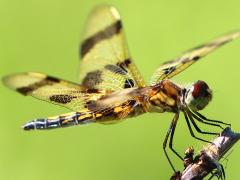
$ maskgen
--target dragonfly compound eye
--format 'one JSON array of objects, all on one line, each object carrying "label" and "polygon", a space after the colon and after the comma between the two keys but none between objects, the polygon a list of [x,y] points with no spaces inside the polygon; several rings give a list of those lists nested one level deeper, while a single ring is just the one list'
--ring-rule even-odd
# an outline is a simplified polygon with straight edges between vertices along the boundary
[{"label": "dragonfly compound eye", "polygon": [[212,92],[207,84],[203,81],[200,80],[194,83],[193,83],[189,89],[189,91],[186,98],[186,102],[191,109],[196,111],[201,110],[211,101],[212,97]]}]

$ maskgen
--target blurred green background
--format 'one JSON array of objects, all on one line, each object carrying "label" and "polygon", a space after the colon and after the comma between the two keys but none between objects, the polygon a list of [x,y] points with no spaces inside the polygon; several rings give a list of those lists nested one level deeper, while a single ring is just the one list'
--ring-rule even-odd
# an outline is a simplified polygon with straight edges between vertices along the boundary
[{"label": "blurred green background", "polygon": [[[109,3],[117,7],[121,13],[131,53],[146,80],[148,80],[159,64],[177,55],[187,49],[207,41],[219,35],[240,28],[240,1],[234,0],[223,1],[215,0],[190,1],[185,0],[181,1],[153,0],[146,1],[108,0],[43,0],[39,1],[33,0],[0,0],[0,78],[9,73],[31,71],[42,72],[77,82],[78,58],[78,48],[80,37],[87,15],[96,4]],[[114,125],[93,125],[48,131],[23,132],[19,127],[25,122],[34,118],[50,116],[68,112],[66,109],[36,100],[30,97],[24,97],[5,88],[1,82],[0,87],[0,139],[0,179],[15,180],[104,180],[128,180],[133,179],[144,180],[149,179],[153,180],[168,179],[173,174],[161,148],[163,140],[173,114],[148,114]],[[202,112],[210,118],[220,119],[231,123],[234,130],[239,131],[240,70],[240,39],[228,45],[205,58],[178,76],[173,80],[185,84],[199,79],[205,80],[214,91],[214,98],[212,103]],[[204,145],[193,139],[188,131],[182,115],[176,131],[174,145],[178,152],[183,153],[186,147],[193,145],[197,151]],[[222,162],[226,169],[227,179],[238,179],[240,146],[236,145],[227,160]],[[183,165],[174,155],[170,153],[176,167],[181,170]],[[205,139],[213,138],[204,135]],[[213,130],[206,127],[204,129]]]}]

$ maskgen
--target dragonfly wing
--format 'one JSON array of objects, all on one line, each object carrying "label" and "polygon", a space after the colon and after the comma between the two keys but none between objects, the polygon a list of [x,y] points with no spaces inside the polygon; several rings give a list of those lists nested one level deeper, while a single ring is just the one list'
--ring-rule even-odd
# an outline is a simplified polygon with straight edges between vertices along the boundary
[{"label": "dragonfly wing", "polygon": [[121,20],[118,12],[113,6],[103,5],[99,6],[93,10],[88,19],[85,30],[83,34],[83,38],[80,47],[80,81],[82,85],[87,87],[91,89],[105,89],[114,91],[126,88],[146,86],[137,68],[133,62],[129,54]]},{"label": "dragonfly wing", "polygon": [[205,44],[198,46],[187,51],[182,55],[181,56],[174,59],[175,60],[168,61],[162,64],[155,72],[151,78],[150,84],[153,85],[159,82],[163,79],[170,78],[176,75],[187,68],[191,65],[196,62],[201,58],[207,55],[218,48],[227,43],[239,37],[240,35],[240,30],[236,32],[230,33],[217,38]]},{"label": "dragonfly wing", "polygon": [[39,73],[28,72],[26,73],[20,73],[7,76],[3,79],[4,84],[8,87],[24,95],[29,95],[41,100],[42,100],[65,107],[73,111],[79,111],[86,107],[90,102],[95,101],[107,93],[104,89],[103,91],[99,90],[91,89],[91,90],[77,84]]}]

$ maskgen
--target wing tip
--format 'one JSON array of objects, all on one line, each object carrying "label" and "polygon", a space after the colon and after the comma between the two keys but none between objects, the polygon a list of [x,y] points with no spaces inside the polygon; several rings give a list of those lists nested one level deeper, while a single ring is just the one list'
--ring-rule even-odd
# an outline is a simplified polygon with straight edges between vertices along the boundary
[{"label": "wing tip", "polygon": [[119,12],[116,7],[112,5],[107,3],[103,3],[103,4],[96,5],[94,9],[93,7],[92,13],[95,12],[105,9],[108,10],[113,14],[115,18],[120,19],[120,15]]},{"label": "wing tip", "polygon": [[9,88],[14,90],[21,86],[22,85],[22,81],[24,81],[24,77],[29,77],[44,78],[47,76],[41,73],[35,72],[19,72],[21,73],[16,73],[5,75],[7,76],[2,77],[2,81],[5,86]]},{"label": "wing tip", "polygon": [[11,74],[7,75],[6,74],[3,78],[2,76],[2,81],[5,86],[11,89],[14,89],[11,83],[12,79],[15,75],[16,74]]},{"label": "wing tip", "polygon": [[232,33],[232,39],[235,39],[240,37],[240,30],[234,30],[236,31],[232,31],[231,35]]}]

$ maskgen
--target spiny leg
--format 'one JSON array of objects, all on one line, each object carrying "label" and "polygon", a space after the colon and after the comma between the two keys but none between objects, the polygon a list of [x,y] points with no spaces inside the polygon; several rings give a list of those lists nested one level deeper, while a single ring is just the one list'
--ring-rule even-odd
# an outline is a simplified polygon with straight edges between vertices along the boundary
[{"label": "spiny leg", "polygon": [[188,114],[195,118],[196,120],[204,124],[206,124],[218,127],[222,129],[224,129],[222,126],[216,123],[208,122],[205,121],[200,117],[195,114],[188,108],[187,110]]},{"label": "spiny leg", "polygon": [[[201,130],[198,126],[194,120],[192,116],[193,114],[191,112],[187,111],[187,114],[190,120],[197,132],[201,133],[202,134],[218,135],[220,133],[206,132]],[[201,122],[199,119],[195,119],[197,120]]]},{"label": "spiny leg", "polygon": [[196,114],[191,113],[192,116],[198,121],[204,124],[210,125],[213,126],[221,128],[223,130],[224,129],[221,125],[213,123],[206,122],[202,120],[202,119],[195,115]]},{"label": "spiny leg", "polygon": [[212,142],[205,140],[195,136],[195,135],[192,129],[188,116],[186,112],[184,111],[183,111],[185,118],[185,119],[187,123],[188,128],[192,137],[194,137],[194,138],[204,142],[211,143],[212,143]]},{"label": "spiny leg", "polygon": [[231,124],[223,122],[223,121],[216,120],[212,120],[207,118],[198,112],[197,111],[193,111],[197,116],[206,121],[213,122],[221,124],[228,126],[232,127],[231,126]]},{"label": "spiny leg", "polygon": [[178,117],[174,117],[173,122],[174,120],[172,130],[170,134],[169,148],[176,154],[174,155],[177,155],[183,162],[184,159],[176,152],[177,151],[173,149],[173,139],[177,123],[179,117],[179,113],[175,114],[177,115],[174,115]]},{"label": "spiny leg", "polygon": [[[177,121],[179,116],[179,113],[176,113],[172,121],[171,122],[170,126],[165,137],[163,144],[163,148],[165,155],[166,156],[169,163],[174,172],[176,172],[176,171],[167,153],[166,148],[167,143],[169,138],[170,133],[172,135],[170,136],[174,136],[172,134],[172,130],[174,135],[174,130],[176,126]],[[180,157],[181,160],[182,158],[174,149],[173,152],[179,157]],[[170,140],[171,142],[172,144],[172,140]],[[174,139],[173,138],[173,137],[170,138]],[[170,149],[172,149],[171,147]]]},{"label": "spiny leg", "polygon": [[166,135],[163,143],[163,149],[166,157],[170,165],[174,172],[176,172],[175,168],[174,167],[166,151],[166,146],[170,133],[172,130],[173,121],[172,121]]}]

